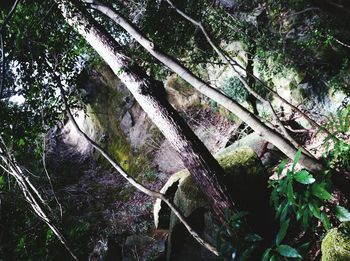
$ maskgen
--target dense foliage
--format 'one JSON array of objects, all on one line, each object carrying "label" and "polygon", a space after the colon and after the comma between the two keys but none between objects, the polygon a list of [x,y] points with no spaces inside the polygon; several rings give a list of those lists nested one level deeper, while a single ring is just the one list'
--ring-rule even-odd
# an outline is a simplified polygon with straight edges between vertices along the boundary
[{"label": "dense foliage", "polygon": [[[57,222],[80,257],[87,259],[90,223],[74,219],[76,208],[66,206],[63,213],[63,221],[58,218],[59,209],[52,197],[51,187],[43,168],[45,133],[58,124],[65,123],[64,108],[58,86],[62,80],[71,108],[85,109],[84,98],[79,87],[79,76],[83,70],[92,70],[102,63],[94,51],[65,23],[54,1],[22,0],[10,20],[3,24],[12,6],[0,1],[0,26],[5,45],[5,55],[1,61],[4,65],[4,95],[0,99],[0,134],[16,159],[27,169],[26,175],[33,175],[34,184],[38,186],[53,210],[51,217]],[[202,0],[184,1],[173,1],[183,11],[202,22],[216,44],[232,57],[237,57],[237,53],[229,48],[231,42],[240,42],[251,58],[258,75],[265,84],[273,88],[275,79],[288,76],[292,71],[301,76],[300,83],[309,83],[309,92],[341,92],[350,95],[349,63],[350,49],[346,42],[350,35],[348,26],[350,18],[346,12],[336,7],[329,8],[326,1],[281,1],[277,0],[259,1],[248,1],[238,0],[228,7],[217,1]],[[277,172],[277,178],[270,183],[272,205],[278,230],[274,236],[274,242],[267,247],[260,236],[250,231],[245,219],[246,213],[227,214],[229,228],[223,226],[218,235],[218,248],[223,256],[238,260],[247,260],[257,250],[261,252],[264,260],[279,260],[285,258],[300,258],[312,255],[319,246],[312,241],[319,241],[328,229],[350,219],[345,200],[335,199],[336,190],[331,181],[331,175],[333,170],[350,171],[350,147],[348,143],[350,123],[350,108],[347,104],[328,120],[326,127],[331,133],[325,140],[325,161],[329,163],[325,173],[311,173],[305,170],[295,170],[300,154],[297,154],[291,168],[287,168],[286,161],[282,162]],[[220,68],[227,66],[215,53],[197,28],[177,14],[166,1],[107,1],[126,16],[162,50],[184,63],[198,75],[207,79],[206,69],[214,65]],[[61,260],[67,257],[58,241],[48,229],[31,213],[10,176],[4,170],[0,175],[0,227],[4,230],[0,234],[0,260]],[[138,64],[159,80],[164,80],[172,73],[136,43],[133,39],[114,24],[96,11],[91,12],[117,40],[132,58],[133,63]],[[217,86],[230,97],[241,102],[247,101],[249,95],[237,78],[233,76],[222,86]],[[254,89],[264,96],[268,96],[259,84],[255,82]],[[56,180],[52,181],[60,186],[69,181]],[[139,171],[141,165],[147,165],[142,160],[134,171]],[[154,179],[154,173],[149,170],[150,179]]]}]

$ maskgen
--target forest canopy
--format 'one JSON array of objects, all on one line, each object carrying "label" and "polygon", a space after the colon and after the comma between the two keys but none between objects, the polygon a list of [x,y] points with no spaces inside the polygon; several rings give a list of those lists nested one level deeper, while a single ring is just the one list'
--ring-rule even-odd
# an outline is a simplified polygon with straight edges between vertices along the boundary
[{"label": "forest canopy", "polygon": [[[68,257],[77,260],[194,260],[349,260],[349,237],[350,155],[349,132],[350,58],[350,4],[345,0],[300,1],[186,0],[136,0],[132,1],[100,0],[15,0],[0,2],[0,260],[61,260]],[[332,239],[342,243],[338,248],[331,245]]]}]

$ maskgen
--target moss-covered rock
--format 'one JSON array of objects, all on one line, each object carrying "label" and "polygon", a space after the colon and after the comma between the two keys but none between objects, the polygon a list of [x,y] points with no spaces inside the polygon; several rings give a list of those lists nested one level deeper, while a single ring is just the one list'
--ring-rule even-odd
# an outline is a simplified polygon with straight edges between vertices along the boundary
[{"label": "moss-covered rock", "polygon": [[[130,174],[136,177],[143,171],[150,168],[149,160],[141,151],[137,151],[131,146],[128,134],[133,124],[132,107],[136,107],[134,99],[121,81],[114,76],[110,69],[104,66],[96,70],[97,76],[88,76],[81,84],[80,88],[84,90],[88,93],[85,98],[87,103],[86,112],[87,116],[81,125],[84,130],[88,127],[94,130],[86,133],[95,140],[99,144]],[[96,153],[96,157],[101,165],[106,167],[110,166],[109,162],[102,157],[99,153]]]},{"label": "moss-covered rock", "polygon": [[[179,185],[178,189],[175,194],[174,201],[175,205],[177,205],[182,214],[187,217],[197,209],[208,205],[207,201],[205,196],[196,184],[192,176],[188,175]],[[170,214],[173,216],[170,220],[170,227],[173,227],[178,221],[174,214]]]},{"label": "moss-covered rock", "polygon": [[[225,182],[232,197],[239,209],[248,211],[258,219],[251,219],[252,223],[257,224],[259,226],[271,228],[271,226],[266,226],[265,217],[261,214],[267,212],[268,204],[268,195],[267,186],[268,176],[266,171],[253,149],[248,147],[244,147],[231,151],[227,151],[227,153],[221,153],[216,157],[225,172]],[[205,216],[210,213],[210,207],[206,197],[201,191],[195,182],[191,175],[187,174],[179,183],[174,198],[174,202],[182,213],[187,217],[190,224],[196,226],[196,231],[203,233],[211,227],[210,232],[204,234],[211,235],[216,235],[218,226],[213,226],[213,218],[209,223],[205,221]],[[199,258],[209,257],[210,255],[204,251],[203,253],[198,252],[192,253],[188,249],[196,249],[197,243],[193,241],[184,229],[175,215],[171,212],[170,223],[170,232],[168,246],[168,258],[179,257],[183,258],[185,249],[187,249],[186,254],[191,253],[192,260],[202,260]],[[180,173],[188,173],[186,170]],[[215,239],[211,242],[215,245]],[[207,240],[211,241],[209,237]],[[211,260],[210,258],[204,260]]]},{"label": "moss-covered rock", "polygon": [[346,222],[341,224],[338,228],[334,228],[329,231],[326,235],[322,242],[321,248],[322,252],[322,261],[341,261],[350,260],[350,222]]},{"label": "moss-covered rock", "polygon": [[[153,208],[154,219],[155,227],[158,229],[167,229],[169,228],[170,216],[171,212],[169,207],[161,200],[160,199],[156,199]],[[182,183],[184,179],[185,179],[190,175],[188,171],[186,170],[182,170],[172,175],[165,184],[160,191],[162,193],[166,195],[169,199],[173,200],[176,191],[177,191],[179,183]]]},{"label": "moss-covered rock", "polygon": [[[253,213],[261,211],[261,208],[266,206],[268,195],[267,189],[268,175],[260,160],[252,148],[248,147],[243,147],[232,151],[228,149],[227,153],[221,153],[216,158],[225,171],[225,183],[233,199],[239,208]],[[182,178],[178,185],[178,189],[175,194],[174,198],[174,202],[179,208],[185,216],[189,216],[193,211],[206,205],[208,205],[206,197],[201,191],[187,170],[180,171]],[[178,173],[173,175],[178,177]],[[174,220],[173,226],[176,222]]]},{"label": "moss-covered rock", "polygon": [[218,161],[225,171],[225,182],[232,197],[238,208],[254,213],[261,210],[262,204],[268,196],[267,189],[268,179],[268,175],[260,160],[252,148],[248,147],[241,147],[225,155],[219,156]]}]

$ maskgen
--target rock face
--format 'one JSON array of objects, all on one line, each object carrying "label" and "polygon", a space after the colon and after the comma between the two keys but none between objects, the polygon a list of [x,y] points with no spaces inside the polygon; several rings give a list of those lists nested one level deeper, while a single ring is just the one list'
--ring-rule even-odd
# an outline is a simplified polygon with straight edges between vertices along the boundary
[{"label": "rock face", "polygon": [[[268,196],[267,187],[268,175],[261,162],[254,151],[248,147],[243,147],[223,154],[221,153],[217,158],[219,162],[224,169],[226,174],[226,184],[239,209],[249,211],[254,216],[258,216],[259,220],[250,219],[250,221],[257,232],[263,233],[266,226],[268,217],[263,217],[256,213],[265,213],[268,206]],[[189,173],[185,170],[175,174],[170,180],[172,181],[177,180],[177,184],[178,188],[174,195],[174,202],[181,211],[188,219],[189,223],[207,239],[212,244],[216,243],[215,236],[218,230],[218,223],[215,219],[206,198],[196,185]],[[170,216],[168,249],[167,256],[168,260],[215,260],[215,256],[199,245],[188,233],[173,213]],[[157,216],[159,211],[167,206],[158,206],[154,214]],[[164,187],[165,192],[170,187],[169,184]],[[269,230],[272,227],[268,226]]]},{"label": "rock face", "polygon": [[341,224],[338,228],[334,228],[329,231],[325,237],[322,242],[321,248],[322,252],[322,261],[341,261],[350,260],[350,222],[346,222]]},{"label": "rock face", "polygon": [[[158,229],[168,229],[169,227],[170,219],[170,215],[171,213],[169,208],[165,206],[165,204],[159,199],[158,198],[155,202],[154,207],[154,218],[155,228]],[[164,194],[170,198],[173,199],[175,193],[178,188],[179,184],[180,184],[190,175],[188,171],[184,170],[176,173],[171,176],[165,184],[160,191],[160,192]]]}]

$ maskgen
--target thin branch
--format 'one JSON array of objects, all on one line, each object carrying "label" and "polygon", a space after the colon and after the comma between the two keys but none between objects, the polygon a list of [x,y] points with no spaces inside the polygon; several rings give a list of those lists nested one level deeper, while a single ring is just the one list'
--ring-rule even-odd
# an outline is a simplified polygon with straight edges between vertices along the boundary
[{"label": "thin branch", "polygon": [[[7,165],[7,170],[10,174],[15,179],[21,190],[23,194],[25,199],[30,205],[35,214],[50,228],[66,249],[70,254],[74,260],[78,260],[77,258],[69,247],[64,237],[55,225],[51,223],[51,221],[45,213],[37,199],[39,197],[40,201],[42,201],[40,195],[36,189],[31,183],[28,178],[23,173],[21,169],[14,158],[9,152],[1,136],[0,137],[0,159]],[[32,192],[32,191],[34,191],[34,196]]]},{"label": "thin branch", "polygon": [[2,99],[3,93],[3,89],[5,78],[5,50],[4,43],[3,34],[4,33],[0,32],[0,43],[1,61],[1,68],[0,85],[0,100]]},{"label": "thin branch", "polygon": [[76,122],[68,104],[67,98],[65,96],[65,92],[62,86],[61,82],[60,77],[55,74],[54,77],[57,83],[61,93],[62,100],[63,100],[68,117],[79,134],[87,140],[91,146],[95,149],[118,171],[120,175],[124,178],[133,186],[140,191],[149,196],[153,198],[157,198],[165,202],[183,224],[191,235],[197,240],[197,242],[206,248],[217,256],[219,256],[219,253],[217,249],[209,243],[204,240],[197,232],[193,230],[186,220],[184,216],[180,213],[178,209],[173,203],[169,201],[165,195],[161,193],[147,188],[138,182],[123,169],[107,152],[94,141],[84,132],[81,129]]},{"label": "thin branch", "polygon": [[[275,91],[268,86],[259,78],[253,74],[249,72],[242,66],[234,60],[227,55],[222,54],[220,55],[226,62],[228,58],[232,62],[230,63],[232,66],[236,66],[238,67],[244,71],[250,76],[257,80],[261,85],[273,95],[291,108],[296,111],[304,117],[310,124],[312,126],[316,128],[321,129],[327,134],[331,134],[327,130],[323,128],[316,122],[298,108],[281,96]],[[172,8],[186,19],[195,25],[199,27],[207,40],[216,52],[221,52],[219,48],[215,45],[206,31],[203,25],[199,22],[193,19],[183,12],[176,7],[170,0],[166,0]],[[279,122],[277,124],[281,125]],[[243,83],[245,86],[247,85]],[[286,132],[282,130],[284,133]]]},{"label": "thin branch", "polygon": [[[227,63],[236,74],[238,79],[241,81],[247,91],[259,101],[270,109],[272,116],[280,128],[280,129],[284,135],[296,148],[300,146],[291,136],[288,132],[279,118],[276,113],[270,102],[255,91],[251,87],[247,81],[237,70],[234,64],[231,63],[231,61],[220,49],[213,41],[206,30],[201,22],[197,21],[185,13],[175,6],[171,0],[166,0],[173,9],[183,17],[194,25],[198,27],[202,32],[207,41],[218,55]],[[310,156],[313,156],[309,152],[303,149],[304,153],[306,153]],[[248,70],[243,70],[246,71]]]},{"label": "thin branch", "polygon": [[[53,184],[47,168],[46,163],[46,139],[45,134],[43,138],[42,149],[43,150],[42,157],[42,162],[44,170],[45,173],[49,182],[50,187],[53,194],[54,199],[59,207],[61,220],[63,216],[63,211],[62,206],[58,199],[54,190]],[[44,128],[45,123],[44,122],[44,116],[43,109],[41,109],[42,124]]]},{"label": "thin branch", "polygon": [[320,11],[321,9],[317,7],[310,7],[308,8],[307,8],[303,10],[287,15],[282,17],[282,19],[286,19],[290,17],[295,16],[311,11]]}]

